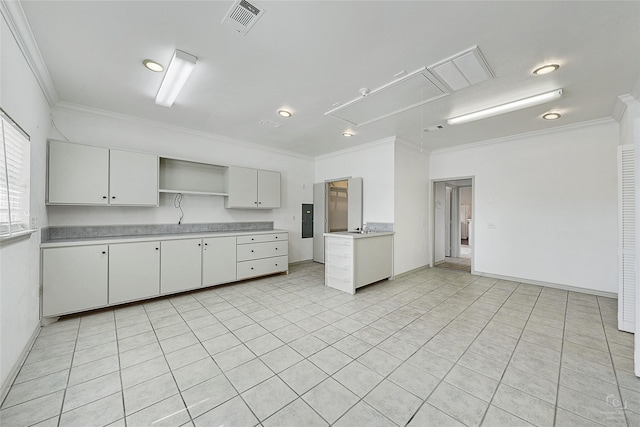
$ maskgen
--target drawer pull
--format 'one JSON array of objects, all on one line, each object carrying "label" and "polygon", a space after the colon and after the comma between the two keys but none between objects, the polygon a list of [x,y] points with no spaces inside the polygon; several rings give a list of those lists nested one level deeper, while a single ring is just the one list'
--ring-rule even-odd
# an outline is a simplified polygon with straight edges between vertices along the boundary
[{"label": "drawer pull", "polygon": [[204,243],[205,246],[209,245],[207,244],[209,243]]},{"label": "drawer pull", "polygon": [[156,246],[155,250],[159,250],[158,246],[157,248]]},{"label": "drawer pull", "polygon": [[254,238],[251,238],[251,241],[254,241]]},{"label": "drawer pull", "polygon": [[116,196],[112,196],[112,199],[116,199]]},{"label": "drawer pull", "polygon": [[102,196],[102,199],[107,199],[107,196]]},{"label": "drawer pull", "polygon": [[254,270],[253,266],[252,268],[251,266],[251,270]]},{"label": "drawer pull", "polygon": [[251,250],[251,253],[254,253],[254,250]]},{"label": "drawer pull", "polygon": [[102,251],[102,254],[106,254],[106,251]]},{"label": "drawer pull", "polygon": [[275,250],[277,251],[278,249],[276,246]]},{"label": "drawer pull", "polygon": [[200,242],[198,245],[199,246],[201,246]]}]

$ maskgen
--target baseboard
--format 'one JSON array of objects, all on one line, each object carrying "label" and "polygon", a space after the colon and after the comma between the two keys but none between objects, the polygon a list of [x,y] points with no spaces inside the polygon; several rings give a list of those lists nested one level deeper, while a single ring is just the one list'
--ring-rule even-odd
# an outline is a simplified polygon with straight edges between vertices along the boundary
[{"label": "baseboard", "polygon": [[314,262],[314,260],[312,259],[307,259],[309,260],[304,260],[293,262],[289,262],[289,265],[292,266],[305,264],[309,264]]},{"label": "baseboard", "polygon": [[611,298],[616,299],[618,298],[618,294],[614,292],[601,291],[597,290],[578,287],[534,280],[501,275],[476,271],[472,271],[472,274],[480,276],[522,283],[558,289],[586,294]]},{"label": "baseboard", "polygon": [[0,403],[4,402],[4,400],[10,388],[24,363],[39,333],[41,328],[40,324],[39,322],[28,342],[25,346],[23,350],[6,379],[2,384],[0,391]]}]

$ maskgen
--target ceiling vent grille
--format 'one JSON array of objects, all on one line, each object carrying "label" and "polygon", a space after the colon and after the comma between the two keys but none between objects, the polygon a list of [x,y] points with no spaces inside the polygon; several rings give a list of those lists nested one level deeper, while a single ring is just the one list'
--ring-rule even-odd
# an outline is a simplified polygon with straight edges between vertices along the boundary
[{"label": "ceiling vent grille", "polygon": [[236,0],[233,4],[222,21],[222,23],[230,24],[236,32],[246,35],[264,13],[266,9],[259,9],[247,1],[245,0]]},{"label": "ceiling vent grille", "polygon": [[456,91],[492,78],[494,75],[480,51],[478,46],[470,48],[435,64],[427,67],[436,77],[452,91]]}]

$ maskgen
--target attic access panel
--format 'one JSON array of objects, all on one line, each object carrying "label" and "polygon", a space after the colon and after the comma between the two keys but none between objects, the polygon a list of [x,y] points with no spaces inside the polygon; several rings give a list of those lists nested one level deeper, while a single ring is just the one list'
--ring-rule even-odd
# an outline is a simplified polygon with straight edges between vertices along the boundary
[{"label": "attic access panel", "polygon": [[368,94],[352,100],[325,113],[325,114],[344,121],[356,126],[362,126],[408,110],[443,97],[450,93],[443,85],[438,83],[437,79],[425,67],[401,77],[368,93]]}]

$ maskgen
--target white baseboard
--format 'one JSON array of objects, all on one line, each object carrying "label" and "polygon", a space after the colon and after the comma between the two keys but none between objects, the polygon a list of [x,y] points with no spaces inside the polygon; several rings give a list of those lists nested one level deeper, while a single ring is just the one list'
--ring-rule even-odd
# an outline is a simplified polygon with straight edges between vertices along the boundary
[{"label": "white baseboard", "polygon": [[9,374],[3,383],[0,389],[0,403],[3,402],[10,388],[24,363],[40,331],[41,327],[39,322],[28,342],[25,346],[20,356],[14,365]]},{"label": "white baseboard", "polygon": [[610,292],[578,287],[534,280],[507,276],[495,274],[475,271],[470,274],[486,277],[534,285],[541,286],[575,292],[617,299],[618,298],[618,294],[614,292]]}]

